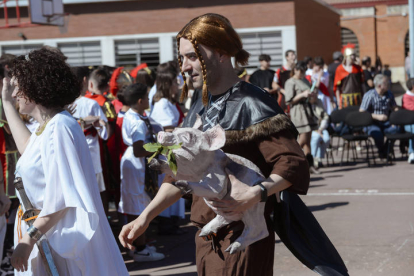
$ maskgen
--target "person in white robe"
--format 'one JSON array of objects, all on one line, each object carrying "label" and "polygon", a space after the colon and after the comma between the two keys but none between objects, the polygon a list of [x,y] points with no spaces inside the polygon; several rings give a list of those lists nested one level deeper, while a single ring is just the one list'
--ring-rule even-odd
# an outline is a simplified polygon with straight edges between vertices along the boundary
[{"label": "person in white robe", "polygon": [[[16,175],[22,178],[26,194],[34,207],[40,211],[37,217],[32,218],[33,222],[29,233],[27,223],[21,219],[21,214],[16,218],[15,229],[15,248],[11,260],[17,276],[40,275],[47,275],[45,263],[43,263],[36,244],[40,236],[44,236],[48,239],[55,264],[60,276],[98,276],[129,275],[105,215],[100,197],[94,169],[89,149],[83,132],[79,124],[63,107],[72,102],[79,96],[80,90],[79,84],[66,63],[63,56],[47,49],[43,48],[31,52],[27,55],[18,57],[14,60],[11,80],[3,79],[2,99],[13,137],[21,156],[17,164]],[[39,124],[37,131],[31,134],[24,124],[14,106],[14,100],[18,103],[20,113],[33,117]]]},{"label": "person in white robe", "polygon": [[85,137],[88,144],[91,155],[94,168],[98,183],[99,191],[101,192],[105,191],[105,185],[102,170],[100,151],[99,141],[99,137],[104,140],[108,140],[108,136],[107,125],[108,121],[104,113],[101,108],[97,102],[91,99],[82,96],[75,100],[74,104],[76,105],[75,110],[72,116],[83,124]]}]

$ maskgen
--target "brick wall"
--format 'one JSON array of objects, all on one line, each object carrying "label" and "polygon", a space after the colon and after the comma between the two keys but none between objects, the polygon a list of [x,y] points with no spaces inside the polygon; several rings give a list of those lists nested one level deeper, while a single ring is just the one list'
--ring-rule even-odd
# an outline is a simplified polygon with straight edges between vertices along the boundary
[{"label": "brick wall", "polygon": [[[246,28],[276,26],[294,25],[294,6],[293,1],[282,1],[262,0],[258,3],[253,0],[214,0],[204,1],[182,0],[167,1],[157,0],[135,1],[119,3],[82,4],[70,5],[65,5],[65,12],[71,13],[68,32],[61,35],[57,27],[43,26],[39,27],[0,29],[0,41],[21,39],[16,35],[22,31],[28,39],[58,38],[134,34],[169,32],[178,32],[190,20],[195,17],[207,13],[219,13],[229,18],[235,28]],[[25,18],[21,21],[30,21],[27,17],[27,8],[22,8],[21,13]],[[5,24],[3,17],[0,21],[0,27]],[[9,12],[12,17],[14,11],[9,7]],[[9,23],[17,22],[12,19]]]},{"label": "brick wall", "polygon": [[[409,20],[408,16],[389,16],[377,19],[377,44],[378,54],[381,58],[383,64],[388,64],[392,67],[404,66],[405,56],[405,37],[408,31]],[[376,7],[377,11],[377,16],[386,15],[386,5],[381,5]]]},{"label": "brick wall", "polygon": [[375,21],[374,17],[365,18],[346,20],[341,20],[341,26],[349,29],[354,32],[358,39],[360,57],[369,56],[374,60],[376,55],[375,30]]},{"label": "brick wall", "polygon": [[375,61],[376,55],[380,56],[383,64],[388,64],[392,67],[397,67],[404,66],[404,49],[405,37],[408,31],[408,16],[397,15],[393,16],[386,16],[386,5],[375,5],[377,20],[373,17],[350,19],[345,19],[341,20],[341,26],[352,30],[356,35],[358,39],[360,50],[360,56],[370,56],[373,61]]},{"label": "brick wall", "polygon": [[329,8],[313,0],[295,0],[295,18],[297,42],[297,48],[298,60],[303,59],[304,56],[309,56],[313,57],[318,56],[322,56],[327,64],[328,63],[332,62],[332,52],[340,50],[341,46],[340,37],[340,28],[339,23],[340,19],[340,15]]}]

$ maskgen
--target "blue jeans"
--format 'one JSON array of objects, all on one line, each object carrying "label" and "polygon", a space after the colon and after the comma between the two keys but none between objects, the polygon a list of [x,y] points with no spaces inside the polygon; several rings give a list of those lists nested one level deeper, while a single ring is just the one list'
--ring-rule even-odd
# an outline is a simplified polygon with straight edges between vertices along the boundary
[{"label": "blue jeans", "polygon": [[311,142],[311,151],[313,156],[322,159],[324,158],[326,150],[328,147],[330,142],[330,138],[329,133],[327,130],[323,130],[322,134],[322,138],[320,135],[317,131],[313,131],[312,133]]},{"label": "blue jeans", "polygon": [[[413,141],[414,139],[410,139],[409,142],[409,151],[408,153],[410,154],[414,152],[414,141]],[[414,133],[414,125],[407,125],[404,127],[406,132],[410,133]]]},{"label": "blue jeans", "polygon": [[374,139],[376,147],[377,147],[379,153],[384,155],[387,151],[387,149],[384,149],[384,135],[387,134],[395,134],[399,132],[399,128],[396,126],[392,126],[387,120],[386,122],[374,121],[374,124],[370,126],[364,128],[364,131]]}]

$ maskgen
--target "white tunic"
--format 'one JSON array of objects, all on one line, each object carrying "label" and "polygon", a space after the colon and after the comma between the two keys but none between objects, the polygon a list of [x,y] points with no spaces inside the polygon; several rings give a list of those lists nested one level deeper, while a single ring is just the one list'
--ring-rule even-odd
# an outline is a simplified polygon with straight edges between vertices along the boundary
[{"label": "white tunic", "polygon": [[151,89],[150,88],[149,94],[149,98],[150,114],[151,114],[154,108],[153,98],[157,91],[157,87],[155,83]]},{"label": "white tunic", "polygon": [[154,104],[153,110],[151,110],[151,112],[150,117],[159,124],[164,127],[171,126],[175,127],[179,125],[178,124],[180,116],[179,112],[176,106],[171,103],[168,99],[164,98],[163,98]]},{"label": "white tunic", "polygon": [[[76,104],[76,109],[73,117],[77,119],[83,118],[89,116],[98,116],[106,122],[108,121],[102,109],[97,102],[91,99],[84,97],[80,97],[73,103]],[[97,174],[102,172],[101,159],[100,154],[99,139],[98,134],[103,140],[108,140],[108,133],[106,127],[102,127],[97,129],[98,135],[93,136],[94,135],[87,135],[86,140],[88,144],[92,159],[93,165],[94,165],[95,173]]]},{"label": "white tunic", "polygon": [[[48,123],[42,134],[37,136],[34,132],[30,138],[29,143],[17,164],[16,174],[22,178],[27,195],[34,207],[41,210],[39,218],[68,208],[67,212],[62,219],[45,234],[49,241],[60,276],[72,275],[77,276],[101,276],[128,275],[124,262],[111,230],[103,209],[93,165],[86,140],[81,128],[74,118],[68,112],[64,111],[54,116]],[[47,275],[36,245],[30,255],[28,263],[28,271],[24,272],[15,271],[15,275]],[[23,220],[21,224],[22,235],[24,235],[28,227]],[[17,247],[17,220],[16,218],[14,238]]]},{"label": "white tunic", "polygon": [[[150,197],[145,193],[145,157],[139,158],[135,157],[133,153],[133,143],[139,141],[144,141],[144,144],[152,141],[150,133],[144,121],[142,120],[140,115],[131,109],[129,109],[124,116],[122,128],[122,135],[124,143],[128,146],[121,160],[120,171],[121,169],[121,196],[118,212],[134,215],[140,215],[142,212],[151,201]],[[163,128],[150,119],[150,121],[154,132],[157,133]],[[163,176],[160,174],[159,182],[163,180]],[[143,115],[142,118],[146,118]]]},{"label": "white tunic", "polygon": [[26,123],[26,126],[31,133],[35,132],[39,126],[39,124],[35,119],[31,118],[30,119],[28,123]]}]

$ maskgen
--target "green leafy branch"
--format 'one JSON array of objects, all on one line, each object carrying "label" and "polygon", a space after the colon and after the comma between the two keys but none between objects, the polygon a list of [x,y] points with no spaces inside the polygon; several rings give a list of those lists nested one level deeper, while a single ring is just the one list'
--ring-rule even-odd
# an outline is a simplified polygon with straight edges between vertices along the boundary
[{"label": "green leafy branch", "polygon": [[154,154],[149,158],[148,159],[148,163],[150,163],[152,159],[161,154],[167,157],[167,161],[170,168],[174,174],[175,176],[177,172],[177,163],[173,150],[181,148],[182,144],[183,143],[177,144],[179,145],[166,146],[162,145],[159,143],[148,143],[143,146],[146,151],[150,152],[154,152]]}]

